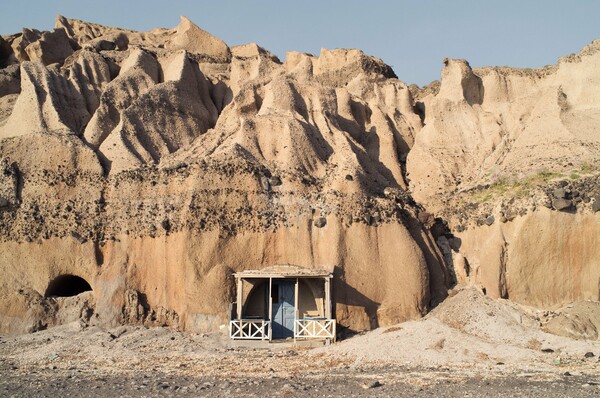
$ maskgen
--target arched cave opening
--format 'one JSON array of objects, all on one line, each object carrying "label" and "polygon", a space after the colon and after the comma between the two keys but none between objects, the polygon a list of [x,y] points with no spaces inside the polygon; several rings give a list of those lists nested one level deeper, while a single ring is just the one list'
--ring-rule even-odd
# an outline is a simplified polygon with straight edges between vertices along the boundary
[{"label": "arched cave opening", "polygon": [[86,291],[91,291],[92,289],[89,283],[84,279],[78,276],[66,274],[68,275],[61,275],[52,280],[48,285],[45,295],[47,297],[53,296],[58,297],[70,297],[75,296]]}]

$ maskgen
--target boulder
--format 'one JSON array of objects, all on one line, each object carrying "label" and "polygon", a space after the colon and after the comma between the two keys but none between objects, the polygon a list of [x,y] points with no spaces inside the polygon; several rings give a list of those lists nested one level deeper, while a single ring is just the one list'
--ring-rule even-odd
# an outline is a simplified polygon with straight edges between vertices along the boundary
[{"label": "boulder", "polygon": [[573,202],[571,200],[554,198],[553,200],[552,198],[552,205],[555,210],[559,210],[560,211],[564,210],[568,210],[573,206]]},{"label": "boulder", "polygon": [[273,176],[269,178],[269,185],[273,187],[282,185],[282,182],[280,177],[278,176]]},{"label": "boulder", "polygon": [[323,228],[327,223],[327,221],[325,217],[318,217],[314,222],[315,227],[319,228]]},{"label": "boulder", "polygon": [[565,189],[563,188],[558,188],[554,190],[553,193],[554,198],[561,199],[562,199],[566,198],[567,194]]}]

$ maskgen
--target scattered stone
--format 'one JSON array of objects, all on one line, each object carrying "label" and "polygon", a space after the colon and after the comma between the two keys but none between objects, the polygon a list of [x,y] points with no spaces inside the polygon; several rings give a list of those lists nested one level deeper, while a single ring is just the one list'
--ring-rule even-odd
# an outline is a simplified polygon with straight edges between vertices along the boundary
[{"label": "scattered stone", "polygon": [[554,364],[557,365],[561,365],[561,359],[562,358],[558,357],[554,360]]},{"label": "scattered stone", "polygon": [[378,223],[382,221],[382,218],[380,213],[377,213],[373,214],[373,219],[374,223]]},{"label": "scattered stone", "polygon": [[314,222],[315,227],[320,228],[324,227],[327,223],[327,221],[325,217],[318,217]]},{"label": "scattered stone", "polygon": [[400,190],[390,187],[386,187],[383,192],[386,197],[391,198],[399,198],[401,194]]},{"label": "scattered stone", "polygon": [[287,391],[285,392],[290,392],[295,390],[294,386],[290,384],[284,384],[282,388],[282,390]]},{"label": "scattered stone", "polygon": [[510,211],[505,212],[504,217],[505,217],[507,221],[511,221],[515,219],[517,215],[517,213],[512,210],[508,210]]},{"label": "scattered stone", "polygon": [[365,389],[371,389],[380,387],[383,385],[378,381],[373,381],[373,382],[362,384],[362,388]]},{"label": "scattered stone", "polygon": [[9,203],[7,199],[3,197],[0,197],[0,208],[4,208],[9,206]]},{"label": "scattered stone", "polygon": [[348,175],[345,176],[345,179],[349,181],[353,181],[353,176],[348,174]]},{"label": "scattered stone", "polygon": [[454,237],[450,237],[452,238],[448,238],[448,242],[452,250],[458,253],[462,244],[462,240],[460,238]]},{"label": "scattered stone", "polygon": [[268,178],[264,176],[261,176],[260,180],[260,184],[263,190],[268,191],[266,192],[270,191],[271,187],[271,185]]},{"label": "scattered stone", "polygon": [[270,185],[270,186],[275,187],[273,186],[278,186],[282,185],[282,181],[280,177],[278,176],[272,176],[268,181]]},{"label": "scattered stone", "polygon": [[545,348],[541,350],[542,352],[547,353],[554,353],[554,350],[550,348]]},{"label": "scattered stone", "polygon": [[594,357],[594,353],[592,352],[586,352],[584,355],[585,358],[590,358]]},{"label": "scattered stone", "polygon": [[495,217],[492,215],[491,215],[486,218],[485,223],[486,225],[491,226],[495,221]]},{"label": "scattered stone", "polygon": [[592,210],[593,212],[597,212],[600,211],[600,197],[596,197],[594,200],[594,202],[592,204]]},{"label": "scattered stone", "polygon": [[424,211],[422,211],[418,213],[418,216],[417,216],[420,222],[427,225],[433,223],[434,219],[433,215],[431,213]]},{"label": "scattered stone", "polygon": [[353,223],[353,219],[352,215],[348,214],[347,216],[346,214],[345,221],[347,225],[351,225]]},{"label": "scattered stone", "polygon": [[551,209],[552,209],[552,201],[548,199],[546,199],[541,202],[541,204],[545,207]]},{"label": "scattered stone", "polygon": [[566,198],[566,190],[563,188],[558,188],[553,191],[553,196],[558,199],[562,199]]},{"label": "scattered stone", "polygon": [[555,210],[560,210],[558,211],[566,210],[570,209],[572,206],[572,201],[567,199],[556,199],[556,198],[552,200],[552,205]]}]

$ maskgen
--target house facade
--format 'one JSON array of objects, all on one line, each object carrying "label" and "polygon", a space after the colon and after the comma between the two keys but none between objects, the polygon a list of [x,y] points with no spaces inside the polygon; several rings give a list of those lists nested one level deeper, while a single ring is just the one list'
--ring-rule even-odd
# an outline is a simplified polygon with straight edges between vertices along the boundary
[{"label": "house facade", "polygon": [[229,327],[231,339],[267,340],[292,339],[320,339],[330,342],[336,339],[336,322],[332,314],[331,273],[323,269],[307,268],[290,265],[277,265],[258,270],[249,270],[235,273],[236,287],[236,301],[232,306],[232,317]]}]

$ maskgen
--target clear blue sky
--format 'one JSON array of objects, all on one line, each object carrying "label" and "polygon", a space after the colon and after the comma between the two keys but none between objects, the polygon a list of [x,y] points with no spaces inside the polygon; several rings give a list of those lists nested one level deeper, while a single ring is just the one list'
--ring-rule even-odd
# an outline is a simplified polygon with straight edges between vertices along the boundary
[{"label": "clear blue sky", "polygon": [[23,27],[51,30],[56,15],[138,30],[177,26],[180,15],[185,15],[202,28],[232,45],[255,42],[284,59],[286,51],[293,50],[318,54],[321,48],[358,48],[371,55],[379,57],[392,66],[401,81],[423,85],[439,78],[443,57],[465,58],[474,66],[498,65],[520,67],[538,67],[555,63],[558,57],[579,51],[582,47],[600,36],[600,0],[504,0],[500,1],[434,0],[362,1],[348,0],[295,1],[275,0],[213,0],[209,2],[188,0],[144,1],[122,0],[37,0],[23,1],[14,0],[3,3],[0,13],[0,34],[16,33]]}]

